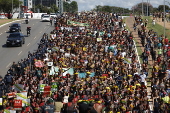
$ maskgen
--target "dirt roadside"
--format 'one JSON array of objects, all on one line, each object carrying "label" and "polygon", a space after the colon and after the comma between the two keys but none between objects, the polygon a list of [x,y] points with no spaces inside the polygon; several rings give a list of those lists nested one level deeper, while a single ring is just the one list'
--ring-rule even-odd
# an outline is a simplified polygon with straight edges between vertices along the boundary
[{"label": "dirt roadside", "polygon": [[[137,30],[135,30],[137,31],[134,31],[133,26],[133,25],[135,21],[134,17],[133,16],[131,17],[127,17],[125,21],[127,25],[129,28],[130,32],[132,32],[134,40],[135,40],[137,48],[140,48],[142,52],[144,51],[144,47],[142,46],[140,38],[139,38]],[[151,84],[147,84],[147,88],[148,96],[147,96],[149,100],[149,103],[151,111],[153,110],[153,99],[151,97],[151,92],[152,94],[151,89]],[[151,57],[149,57],[148,62],[148,68],[150,68],[153,64]],[[150,81],[148,78],[149,78],[152,76],[148,75],[148,77],[146,80],[147,82],[151,82]],[[139,28],[140,30],[140,26],[137,26],[137,29]],[[142,65],[142,62],[141,63]]]},{"label": "dirt roadside", "polygon": [[0,25],[2,25],[9,22],[10,22],[14,21],[10,19],[0,19]]}]

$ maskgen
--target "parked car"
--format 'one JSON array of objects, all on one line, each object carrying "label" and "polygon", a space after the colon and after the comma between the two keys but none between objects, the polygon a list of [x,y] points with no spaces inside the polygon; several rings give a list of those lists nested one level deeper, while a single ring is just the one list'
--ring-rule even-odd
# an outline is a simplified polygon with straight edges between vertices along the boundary
[{"label": "parked car", "polygon": [[48,14],[44,15],[42,18],[42,21],[50,21],[50,15],[46,15]]},{"label": "parked car", "polygon": [[12,33],[8,36],[7,37],[6,45],[7,47],[10,46],[23,46],[21,45],[25,44],[25,38],[23,34],[19,32],[14,32],[16,33]]},{"label": "parked car", "polygon": [[21,25],[18,23],[14,23],[10,26],[8,27],[10,27],[9,31],[12,32],[20,32],[21,30]]},{"label": "parked car", "polygon": [[8,18],[4,15],[0,15],[0,19],[6,19]]},{"label": "parked car", "polygon": [[58,16],[54,13],[50,13],[50,17],[55,18]]}]

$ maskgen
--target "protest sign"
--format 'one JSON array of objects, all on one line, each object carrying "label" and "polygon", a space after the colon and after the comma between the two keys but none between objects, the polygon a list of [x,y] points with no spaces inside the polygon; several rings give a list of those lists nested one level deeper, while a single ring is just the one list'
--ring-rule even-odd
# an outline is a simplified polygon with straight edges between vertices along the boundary
[{"label": "protest sign", "polygon": [[[63,76],[66,76],[66,74],[74,75],[74,68],[70,68],[66,70],[64,70]],[[63,69],[64,69],[64,68],[63,67]]]},{"label": "protest sign", "polygon": [[52,82],[51,89],[52,92],[56,92],[58,87],[58,82]]},{"label": "protest sign", "polygon": [[45,88],[46,84],[41,84],[40,83],[39,88],[40,93],[44,92],[44,86]]},{"label": "protest sign", "polygon": [[3,104],[3,100],[4,99],[0,98],[0,106],[4,105]]},{"label": "protest sign", "polygon": [[35,66],[38,67],[44,67],[44,63],[40,60],[36,61],[35,62]]},{"label": "protest sign", "polygon": [[52,86],[45,86],[44,89],[43,95],[45,96],[50,95],[51,87]]},{"label": "protest sign", "polygon": [[15,99],[14,102],[14,109],[17,110],[22,110],[22,100]]},{"label": "protest sign", "polygon": [[102,40],[102,38],[97,38],[97,42],[103,41]]},{"label": "protest sign", "polygon": [[47,62],[48,67],[49,66],[53,66],[53,62]]}]

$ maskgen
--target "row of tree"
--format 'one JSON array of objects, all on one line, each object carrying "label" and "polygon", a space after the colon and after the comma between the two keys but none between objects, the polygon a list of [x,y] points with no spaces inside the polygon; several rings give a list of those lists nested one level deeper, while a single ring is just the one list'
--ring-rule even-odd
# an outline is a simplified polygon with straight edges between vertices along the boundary
[{"label": "row of tree", "polygon": [[[157,8],[152,6],[150,3],[145,2],[141,3],[143,2],[139,3],[135,5],[130,9],[132,10],[130,10],[127,8],[118,7],[114,6],[103,6],[99,5],[97,6],[93,9],[92,10],[92,11],[103,12],[107,12],[111,13],[111,12],[124,14],[131,13],[141,14],[143,13],[145,15],[156,12],[163,12],[164,10],[164,5],[159,5]],[[168,12],[169,12],[170,8],[168,5],[165,5],[165,11]],[[143,12],[142,10],[143,8]]]},{"label": "row of tree", "polygon": [[[19,4],[24,4],[19,0],[0,0],[0,13],[8,13],[10,16],[10,14],[15,12],[17,8],[18,10],[19,6],[21,9],[21,5]],[[44,6],[40,4],[36,6],[31,9],[31,11],[35,12],[46,13],[57,13],[58,11],[58,7],[54,4],[51,5],[51,7]],[[76,1],[73,1],[69,3],[68,2],[64,2],[63,4],[63,8],[64,12],[69,12],[74,13],[78,11],[78,5]],[[13,7],[13,12],[12,10]],[[8,18],[10,18],[9,16]]]}]

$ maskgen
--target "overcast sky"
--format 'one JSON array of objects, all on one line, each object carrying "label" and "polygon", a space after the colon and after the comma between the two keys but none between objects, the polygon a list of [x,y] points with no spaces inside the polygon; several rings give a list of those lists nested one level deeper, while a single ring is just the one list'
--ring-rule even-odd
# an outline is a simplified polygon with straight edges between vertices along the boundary
[{"label": "overcast sky", "polygon": [[[127,8],[131,9],[131,7],[137,4],[142,2],[142,0],[70,0],[73,1],[77,1],[78,5],[78,10],[80,11],[84,11],[84,10],[88,11],[94,8],[96,8],[94,7],[98,5],[105,6],[103,5],[115,6],[120,7]],[[159,7],[157,6],[162,5],[164,4],[164,0],[149,0],[153,7]],[[147,0],[143,0],[143,2],[147,2]],[[168,1],[170,2],[170,0],[165,0]],[[165,4],[168,5],[168,3]]]}]

